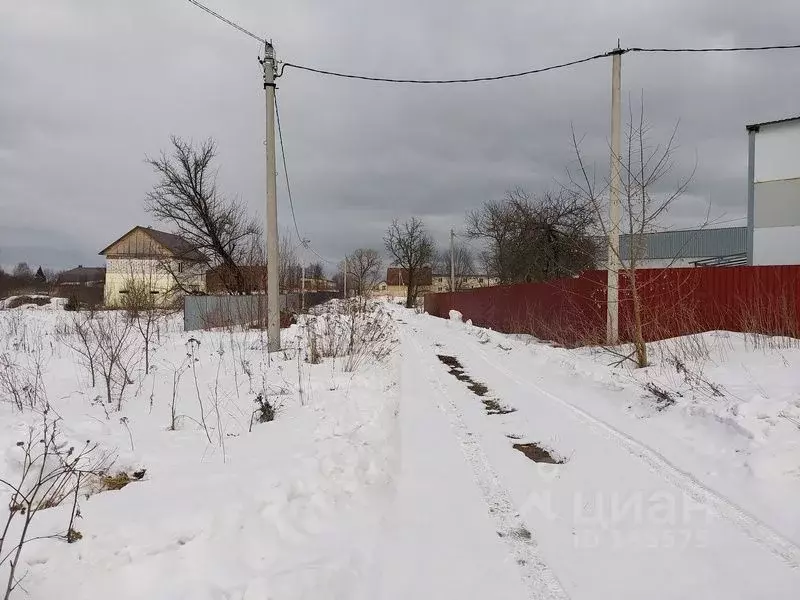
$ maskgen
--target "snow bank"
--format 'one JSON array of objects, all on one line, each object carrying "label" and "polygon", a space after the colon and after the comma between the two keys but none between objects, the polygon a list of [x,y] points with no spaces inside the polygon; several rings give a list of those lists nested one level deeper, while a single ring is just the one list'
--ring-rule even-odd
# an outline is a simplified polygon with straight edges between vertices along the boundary
[{"label": "snow bank", "polygon": [[[101,375],[93,388],[88,372],[63,340],[72,318],[82,314],[57,311],[11,311],[0,314],[0,354],[22,365],[23,356],[41,356],[44,389],[53,414],[60,415],[60,438],[67,447],[90,440],[116,459],[110,474],[147,468],[144,480],[78,500],[81,517],[75,526],[83,538],[71,545],[60,539],[33,540],[24,546],[20,567],[28,597],[41,600],[62,597],[88,600],[156,598],[352,598],[369,563],[384,498],[396,467],[397,386],[393,359],[365,361],[356,373],[343,373],[340,362],[305,363],[301,326],[282,331],[284,351],[268,356],[264,331],[182,333],[178,317],[168,318],[153,342],[150,374],[145,374],[141,358],[130,368],[131,381],[119,412],[107,403]],[[21,474],[17,442],[39,427],[42,412],[19,412],[9,403],[0,403],[0,476],[13,479]],[[30,537],[64,533],[71,509],[68,503],[38,513]],[[258,394],[266,396],[276,409],[276,420],[266,423],[252,422]],[[0,519],[4,520],[10,491],[0,488]],[[20,531],[15,522],[7,539],[17,539]],[[3,335],[13,328],[17,329],[16,343]],[[141,344],[136,330],[128,343]]]},{"label": "snow bank", "polygon": [[449,313],[449,319],[452,321],[462,322],[463,318],[463,317],[462,313],[456,310],[450,310]]}]

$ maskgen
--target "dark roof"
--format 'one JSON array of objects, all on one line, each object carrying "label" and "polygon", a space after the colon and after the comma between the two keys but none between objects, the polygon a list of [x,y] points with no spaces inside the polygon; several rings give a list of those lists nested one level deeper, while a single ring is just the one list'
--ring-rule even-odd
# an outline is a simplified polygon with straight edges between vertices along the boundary
[{"label": "dark roof", "polygon": [[[386,284],[391,286],[408,285],[408,270],[400,267],[389,267],[387,270]],[[428,286],[432,284],[432,271],[431,267],[427,266],[419,269],[416,275],[417,285],[424,286]]]},{"label": "dark roof", "polygon": [[80,266],[78,267],[64,271],[58,275],[57,283],[78,283],[105,282],[106,267],[86,267]]},{"label": "dark roof", "polygon": [[161,231],[146,227],[147,233],[161,245],[165,247],[178,257],[184,258],[190,260],[206,261],[207,259],[204,255],[195,249],[192,244],[180,236],[175,234]]},{"label": "dark roof", "polygon": [[171,252],[175,257],[200,262],[207,262],[207,257],[193,247],[193,245],[179,235],[154,229],[150,227],[136,226],[130,230],[107,246],[98,253],[104,256],[110,248],[138,229],[143,230],[157,243]]},{"label": "dark roof", "polygon": [[782,119],[769,121],[747,125],[746,128],[749,131],[757,131],[763,126],[778,124],[800,120],[800,115],[796,116]]}]

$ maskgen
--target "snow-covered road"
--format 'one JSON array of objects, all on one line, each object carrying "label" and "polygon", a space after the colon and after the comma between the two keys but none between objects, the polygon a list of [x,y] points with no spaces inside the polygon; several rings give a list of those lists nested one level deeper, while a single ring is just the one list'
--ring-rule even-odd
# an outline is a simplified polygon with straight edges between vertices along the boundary
[{"label": "snow-covered road", "polygon": [[[800,549],[790,538],[668,459],[669,448],[656,448],[580,408],[598,388],[582,377],[564,378],[564,374],[537,370],[536,364],[521,363],[483,331],[457,323],[396,311],[402,338],[402,373],[400,385],[400,464],[393,507],[387,509],[376,598],[646,598],[796,598],[800,592]],[[436,355],[455,356],[469,376],[489,389],[481,398],[450,373]],[[566,461],[560,465],[534,463],[512,445],[527,442],[538,443]],[[488,415],[482,400],[488,398],[515,412]]]},{"label": "snow-covered road", "polygon": [[[20,409],[4,395],[16,379],[0,381],[0,481],[18,481],[24,464],[18,442],[38,432],[50,411],[58,417],[60,448],[91,439],[113,458],[113,467],[94,476],[141,471],[143,477],[116,491],[82,487],[78,504],[62,502],[40,511],[20,559],[24,593],[32,599],[341,600],[561,600],[798,598],[800,591],[800,348],[798,340],[761,339],[757,349],[738,333],[709,332],[701,339],[679,339],[690,351],[675,357],[652,343],[652,365],[644,370],[610,367],[602,349],[569,350],[375,302],[352,329],[331,326],[351,319],[346,305],[333,303],[328,311],[283,331],[283,352],[267,355],[262,331],[252,330],[182,332],[178,318],[165,318],[148,373],[134,365],[133,384],[118,409],[102,400],[65,334],[78,317],[105,323],[119,314],[71,315],[54,306],[0,311],[0,358],[17,378],[38,372],[47,397]],[[366,331],[381,343],[362,346],[357,369],[340,336]],[[266,396],[278,410],[276,419],[254,422],[253,405]],[[74,505],[80,540],[68,544],[63,535]],[[672,397],[665,407],[646,387],[655,381]],[[0,512],[10,506],[10,486],[0,484]],[[15,520],[4,539],[20,540],[21,520]],[[0,577],[11,573],[0,555]]]}]

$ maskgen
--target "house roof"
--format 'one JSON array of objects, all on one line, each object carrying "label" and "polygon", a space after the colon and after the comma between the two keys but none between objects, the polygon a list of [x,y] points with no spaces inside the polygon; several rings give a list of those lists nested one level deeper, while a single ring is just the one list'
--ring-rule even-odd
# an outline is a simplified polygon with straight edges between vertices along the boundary
[{"label": "house roof", "polygon": [[759,131],[760,127],[765,126],[790,122],[796,121],[800,121],[800,115],[796,116],[782,119],[769,121],[758,123],[751,124],[746,126],[746,131]]},{"label": "house roof", "polygon": [[191,261],[206,262],[207,258],[202,253],[195,249],[193,245],[185,239],[179,235],[154,229],[149,227],[135,226],[99,252],[100,255],[105,255],[109,249],[122,240],[136,231],[140,230],[144,232],[158,244],[167,250],[176,257]]},{"label": "house roof", "polygon": [[105,280],[106,267],[84,267],[81,265],[77,267],[63,272],[58,275],[57,283],[80,283],[101,282]]}]

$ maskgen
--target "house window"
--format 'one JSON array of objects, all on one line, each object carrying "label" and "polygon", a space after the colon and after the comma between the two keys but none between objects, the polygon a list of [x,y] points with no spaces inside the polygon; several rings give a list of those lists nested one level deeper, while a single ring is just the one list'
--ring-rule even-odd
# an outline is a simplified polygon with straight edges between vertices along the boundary
[{"label": "house window", "polygon": [[119,290],[119,294],[128,294],[128,290]]},{"label": "house window", "polygon": [[158,290],[152,290],[151,289],[150,294],[155,295],[157,295],[159,293]]},{"label": "house window", "polygon": [[177,266],[177,271],[179,274],[183,272],[184,265],[182,261],[178,261]]}]

